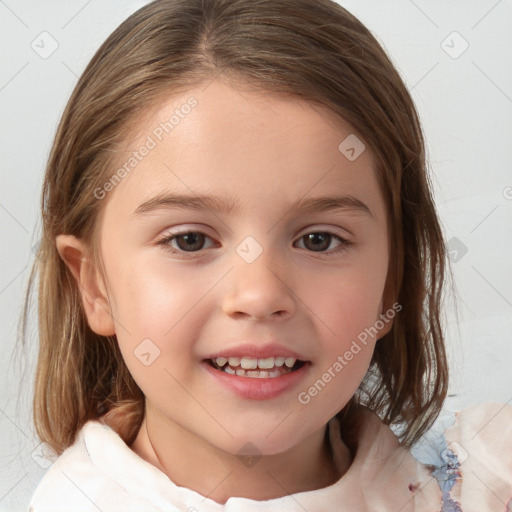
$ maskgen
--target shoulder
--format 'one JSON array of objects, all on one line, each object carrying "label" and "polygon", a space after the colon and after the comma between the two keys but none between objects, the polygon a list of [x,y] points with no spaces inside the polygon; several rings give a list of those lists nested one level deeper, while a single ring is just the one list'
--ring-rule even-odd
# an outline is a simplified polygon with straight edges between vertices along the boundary
[{"label": "shoulder", "polygon": [[461,509],[468,512],[485,510],[490,512],[497,511],[512,510],[512,405],[495,403],[486,403],[469,408],[456,414],[455,423],[446,433],[447,447],[447,456],[456,458],[457,472],[458,474],[450,495],[461,504]]},{"label": "shoulder", "polygon": [[[346,510],[394,512],[437,512],[441,511],[442,494],[431,473],[430,469],[414,458],[410,451],[400,445],[398,438],[390,427],[382,422],[378,415],[366,408],[359,406],[357,413],[357,423],[353,433],[355,441],[355,452],[351,465],[342,479],[348,491],[348,495],[353,501]],[[331,429],[338,429],[337,424],[331,421]],[[333,446],[333,454],[336,461],[336,452]]]},{"label": "shoulder", "polygon": [[[47,471],[35,490],[30,503],[30,512],[90,512],[119,510],[119,506],[125,511],[136,510],[141,501],[135,503],[129,493],[112,474],[112,469],[121,467],[123,456],[130,456],[131,451],[117,434],[109,427],[97,421],[88,421],[81,430],[74,444],[65,450],[55,461]],[[111,460],[111,467],[105,467],[104,460]],[[97,453],[101,453],[102,461],[98,460]],[[148,511],[157,511],[144,505]]]},{"label": "shoulder", "polygon": [[[443,501],[448,510],[471,512],[501,512],[512,509],[512,405],[495,403],[486,403],[471,407],[457,413],[452,414],[451,425],[446,428],[444,435],[439,433],[430,440],[430,450],[423,446],[420,452],[420,456],[429,458],[435,468],[433,472],[443,493]],[[442,421],[441,425],[445,428],[446,422]]]}]

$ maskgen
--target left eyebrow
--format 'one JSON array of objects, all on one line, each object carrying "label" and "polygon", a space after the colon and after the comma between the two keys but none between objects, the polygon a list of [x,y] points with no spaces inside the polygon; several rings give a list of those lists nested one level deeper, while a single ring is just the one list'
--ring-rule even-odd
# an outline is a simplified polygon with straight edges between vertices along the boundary
[{"label": "left eyebrow", "polygon": [[297,212],[312,213],[326,212],[333,210],[350,210],[359,213],[365,214],[374,217],[369,207],[359,199],[351,195],[334,195],[330,196],[324,196],[302,199],[290,207],[291,211]]},{"label": "left eyebrow", "polygon": [[[181,194],[160,194],[146,201],[138,206],[133,213],[138,216],[160,209],[180,209],[209,210],[217,212],[231,213],[240,211],[240,204],[235,201],[228,201],[223,198],[215,196],[205,196]],[[300,199],[291,205],[287,205],[286,211],[296,213],[317,213],[335,210],[347,210],[368,215],[374,217],[368,206],[359,199],[351,195],[332,195]]]}]

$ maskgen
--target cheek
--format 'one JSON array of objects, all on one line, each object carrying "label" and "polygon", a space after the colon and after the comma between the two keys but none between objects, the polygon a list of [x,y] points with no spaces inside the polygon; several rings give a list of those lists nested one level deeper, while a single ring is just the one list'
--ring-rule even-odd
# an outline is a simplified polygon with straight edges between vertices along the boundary
[{"label": "cheek", "polygon": [[154,337],[161,339],[166,337],[184,321],[188,321],[190,315],[194,316],[197,311],[195,306],[199,304],[211,285],[207,279],[194,279],[190,272],[175,272],[164,262],[154,261],[146,265],[129,266],[125,261],[113,272],[114,277],[110,280],[112,290],[114,290],[113,307],[116,320],[124,326],[126,331],[130,332],[133,336]]},{"label": "cheek", "polygon": [[124,262],[115,270],[111,285],[115,293],[114,300],[115,304],[114,313],[117,325],[116,334],[119,347],[128,370],[145,395],[155,403],[168,404],[171,395],[173,407],[186,409],[188,397],[181,386],[190,387],[194,374],[194,343],[200,334],[201,326],[204,322],[206,301],[202,301],[211,285],[207,280],[191,281],[189,272],[170,272],[168,265],[154,262],[150,265],[131,266]]},{"label": "cheek", "polygon": [[301,412],[307,416],[316,418],[326,422],[341,410],[349,401],[357,390],[367,371],[373,351],[374,343],[350,345],[344,348],[348,350],[340,350],[332,354],[331,358],[315,372],[311,380],[298,392],[297,399]]},{"label": "cheek", "polygon": [[318,277],[308,286],[307,304],[319,321],[319,325],[323,325],[326,335],[326,339],[332,340],[333,345],[340,342],[345,343],[349,340],[354,338],[366,328],[373,326],[378,318],[385,281],[385,273],[375,273],[369,269],[357,272],[349,271],[339,273],[336,277],[330,276]]},{"label": "cheek", "polygon": [[369,270],[355,273],[353,267],[351,272],[340,272],[336,279],[328,278],[316,280],[315,292],[310,292],[308,299],[312,312],[316,318],[322,345],[321,354],[314,374],[297,398],[299,403],[307,407],[310,413],[319,414],[333,415],[345,405],[358,388],[368,369],[378,337],[376,327],[386,274]]},{"label": "cheek", "polygon": [[211,277],[202,279],[191,279],[191,274],[186,272],[171,272],[166,262],[153,261],[151,265],[131,265],[125,261],[112,268],[110,282],[113,293],[113,313],[116,323],[116,332],[118,344],[128,369],[145,394],[149,394],[152,398],[165,400],[167,392],[179,397],[180,389],[173,377],[180,382],[188,382],[193,374],[195,342],[200,336],[201,326],[205,323],[208,291],[212,286],[210,282]]},{"label": "cheek", "polygon": [[312,302],[315,306],[313,312],[319,320],[317,324],[322,334],[319,338],[322,344],[321,353],[311,378],[300,391],[297,397],[297,401],[309,415],[327,420],[343,408],[357,390],[369,367],[377,339],[374,328],[378,317],[378,310],[381,298],[381,294],[371,286],[367,289],[354,283],[349,285],[346,280],[343,284],[326,286],[325,293],[317,295]]}]

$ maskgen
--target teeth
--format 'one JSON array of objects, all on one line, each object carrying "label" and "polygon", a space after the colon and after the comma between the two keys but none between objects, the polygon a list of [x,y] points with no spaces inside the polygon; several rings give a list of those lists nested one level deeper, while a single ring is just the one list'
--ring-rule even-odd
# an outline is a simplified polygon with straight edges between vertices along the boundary
[{"label": "teeth", "polygon": [[258,367],[258,360],[253,358],[243,357],[240,362],[241,367],[246,370],[250,369],[254,369]]},{"label": "teeth", "polygon": [[[254,378],[272,378],[279,377],[287,373],[292,371],[288,368],[285,370],[281,370],[277,366],[267,370],[249,369],[244,369],[243,367],[233,368],[229,365],[225,365],[221,370],[231,375],[235,375],[243,377]],[[218,357],[214,360],[217,361]]]},{"label": "teeth", "polygon": [[254,378],[262,378],[277,377],[281,376],[281,372],[277,371],[269,372],[269,371],[247,370],[249,371],[241,370],[237,370],[236,375],[245,377]]},{"label": "teeth", "polygon": [[220,367],[224,367],[227,363],[232,369],[239,366],[244,370],[255,370],[258,368],[264,370],[269,370],[276,367],[281,367],[285,364],[287,368],[292,368],[295,364],[297,360],[291,357],[286,358],[281,356],[279,357],[272,357],[256,359],[257,358],[243,357],[242,358],[236,357],[218,357],[214,359],[215,363]]},{"label": "teeth", "polygon": [[285,364],[288,368],[292,368],[294,365],[296,361],[296,359],[294,358],[288,357],[290,358],[286,358],[284,362],[285,362]]},{"label": "teeth", "polygon": [[263,371],[253,370],[237,370],[236,375],[245,377],[254,378],[272,378],[279,377],[284,374],[278,370],[269,371],[261,370]]},{"label": "teeth", "polygon": [[275,361],[273,357],[269,357],[269,358],[262,359],[258,359],[258,360],[257,364],[260,369],[269,369],[274,367],[275,363]]}]

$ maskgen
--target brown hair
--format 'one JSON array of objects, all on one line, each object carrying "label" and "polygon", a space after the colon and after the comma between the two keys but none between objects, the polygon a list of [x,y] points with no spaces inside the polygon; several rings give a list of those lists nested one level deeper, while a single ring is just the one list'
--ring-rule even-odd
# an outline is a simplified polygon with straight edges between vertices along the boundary
[{"label": "brown hair", "polygon": [[330,0],[156,0],[134,13],[113,32],[96,53],[79,80],[63,113],[46,169],[42,198],[42,240],[29,282],[27,302],[35,279],[39,274],[39,331],[40,347],[35,387],[34,412],[37,434],[59,454],[72,443],[84,423],[103,414],[128,444],[134,440],[144,416],[144,397],[125,366],[115,338],[99,336],[89,328],[76,282],[56,250],[55,236],[66,233],[92,243],[101,203],[92,192],[112,173],[116,146],[129,134],[129,123],[172,92],[184,91],[219,76],[248,83],[265,91],[282,92],[307,101],[322,103],[350,123],[374,153],[377,174],[388,209],[390,232],[390,262],[387,285],[389,305],[396,300],[404,309],[395,317],[392,329],[377,344],[368,373],[356,395],[340,414],[345,417],[358,402],[368,405],[387,423],[401,423],[405,426],[402,442],[410,447],[436,419],[447,392],[448,374],[440,314],[445,267],[445,251],[427,172],[423,135],[414,104],[400,77],[378,42],[354,16]]}]

